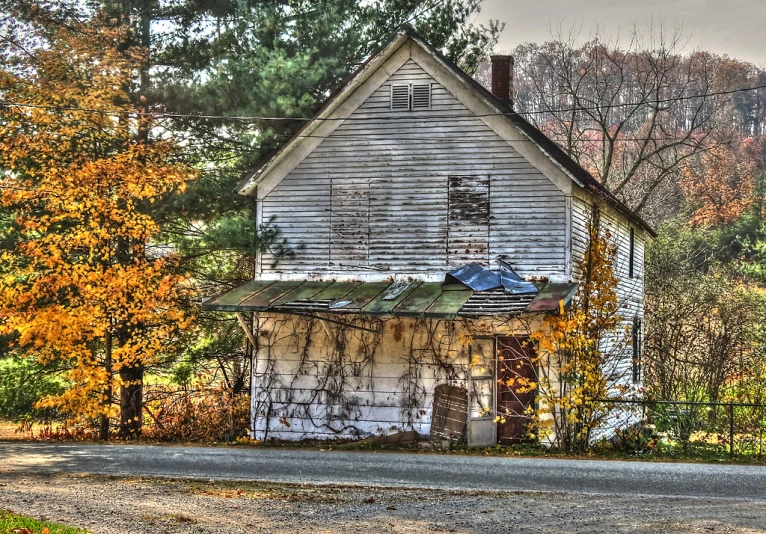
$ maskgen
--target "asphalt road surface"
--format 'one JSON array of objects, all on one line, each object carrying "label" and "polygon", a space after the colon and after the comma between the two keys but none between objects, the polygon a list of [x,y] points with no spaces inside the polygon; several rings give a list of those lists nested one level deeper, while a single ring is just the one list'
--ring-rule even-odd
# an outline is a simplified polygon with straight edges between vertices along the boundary
[{"label": "asphalt road surface", "polygon": [[53,473],[80,473],[259,481],[285,483],[300,483],[496,491],[506,490],[682,497],[719,497],[766,501],[766,467],[750,466],[646,462],[487,457],[450,455],[224,447],[151,446],[145,445],[51,444],[0,442],[0,476]]}]

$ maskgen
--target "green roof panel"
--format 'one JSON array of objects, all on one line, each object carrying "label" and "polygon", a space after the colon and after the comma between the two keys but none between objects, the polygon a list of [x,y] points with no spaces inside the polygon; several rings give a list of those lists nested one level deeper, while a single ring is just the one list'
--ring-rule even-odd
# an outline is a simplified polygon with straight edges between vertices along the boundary
[{"label": "green roof panel", "polygon": [[456,318],[463,305],[469,300],[475,291],[469,289],[460,291],[456,290],[451,290],[445,291],[429,306],[425,312],[425,317],[433,318],[450,319]]},{"label": "green roof panel", "polygon": [[306,281],[297,288],[277,299],[271,303],[271,307],[276,307],[290,302],[309,299],[332,284],[332,282],[322,281]]},{"label": "green roof panel", "polygon": [[272,285],[275,281],[262,281],[251,281],[210,300],[203,303],[202,306],[203,310],[216,311],[243,311],[239,305],[244,300]]},{"label": "green roof panel", "polygon": [[360,282],[335,282],[317,294],[311,297],[311,300],[317,301],[326,300],[336,300],[341,299],[363,284]]},{"label": "green roof panel", "polygon": [[368,282],[360,285],[348,294],[330,305],[330,310],[339,312],[348,311],[352,311],[357,312],[386,290],[391,285],[390,282]]},{"label": "green roof panel", "polygon": [[388,300],[384,299],[385,293],[378,296],[369,303],[361,310],[360,315],[379,316],[391,315],[392,310],[404,300],[416,289],[421,285],[419,282],[414,282],[400,294],[392,299]]},{"label": "green roof panel", "polygon": [[397,316],[405,316],[418,317],[423,316],[429,307],[442,293],[441,283],[424,283],[419,286],[397,306],[393,310],[392,315]]},{"label": "green roof panel", "polygon": [[239,305],[239,311],[264,311],[268,310],[272,302],[300,286],[304,282],[298,281],[277,281],[255,294],[242,301]]}]

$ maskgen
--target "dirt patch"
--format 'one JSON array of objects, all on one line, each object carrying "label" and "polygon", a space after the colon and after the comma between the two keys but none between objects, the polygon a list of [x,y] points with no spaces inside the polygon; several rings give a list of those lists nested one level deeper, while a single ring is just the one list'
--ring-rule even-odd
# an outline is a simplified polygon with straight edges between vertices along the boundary
[{"label": "dirt patch", "polygon": [[701,498],[668,498],[542,493],[498,493],[378,488],[200,481],[72,475],[43,475],[12,478],[0,473],[0,502],[9,510],[42,519],[65,523],[103,534],[142,533],[252,533],[333,532],[366,533],[378,531],[413,534],[440,532],[476,533],[483,532],[553,533],[576,532],[654,533],[658,532],[699,533],[720,532],[749,534],[766,531],[766,509],[762,502]]},{"label": "dirt patch", "polygon": [[19,429],[20,424],[4,421],[0,421],[0,440],[22,440],[26,439],[25,434],[16,431]]}]

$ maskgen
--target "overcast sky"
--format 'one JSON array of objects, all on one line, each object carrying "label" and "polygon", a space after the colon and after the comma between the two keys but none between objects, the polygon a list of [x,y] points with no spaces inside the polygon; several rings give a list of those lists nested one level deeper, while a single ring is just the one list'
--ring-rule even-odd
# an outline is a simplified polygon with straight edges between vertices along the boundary
[{"label": "overcast sky", "polygon": [[550,28],[562,25],[568,29],[575,25],[582,28],[582,36],[587,37],[592,27],[598,22],[607,33],[615,34],[622,29],[623,34],[632,28],[635,22],[645,27],[653,21],[661,20],[667,28],[682,25],[685,33],[690,38],[686,51],[702,48],[755,63],[766,68],[766,0],[484,0],[479,22],[492,18],[506,22],[506,27],[501,37],[498,50],[508,51],[522,42],[546,40],[550,34]]}]

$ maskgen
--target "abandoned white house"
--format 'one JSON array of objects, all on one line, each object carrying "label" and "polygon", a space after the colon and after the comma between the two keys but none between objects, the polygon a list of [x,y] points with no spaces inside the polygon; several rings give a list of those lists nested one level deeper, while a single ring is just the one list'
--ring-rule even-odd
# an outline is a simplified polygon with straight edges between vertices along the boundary
[{"label": "abandoned white house", "polygon": [[[643,247],[652,230],[527,120],[513,112],[512,57],[492,57],[492,92],[486,90],[410,30],[403,30],[360,68],[327,101],[316,116],[240,184],[238,193],[256,198],[258,223],[274,223],[292,248],[292,254],[280,259],[266,253],[257,259],[255,280],[203,303],[206,310],[236,312],[255,349],[252,382],[252,434],[257,439],[351,438],[409,430],[430,434],[438,386],[450,386],[450,420],[439,422],[441,431],[461,434],[471,444],[512,443],[524,439],[525,408],[535,401],[532,394],[519,395],[500,383],[510,367],[528,361],[530,348],[522,341],[544,316],[570,300],[577,286],[577,266],[588,244],[587,226],[594,206],[599,206],[601,224],[607,225],[618,245],[616,270],[622,318],[637,328],[643,315]],[[638,380],[630,353],[622,366],[626,381]],[[519,414],[496,423],[497,410]]]}]

